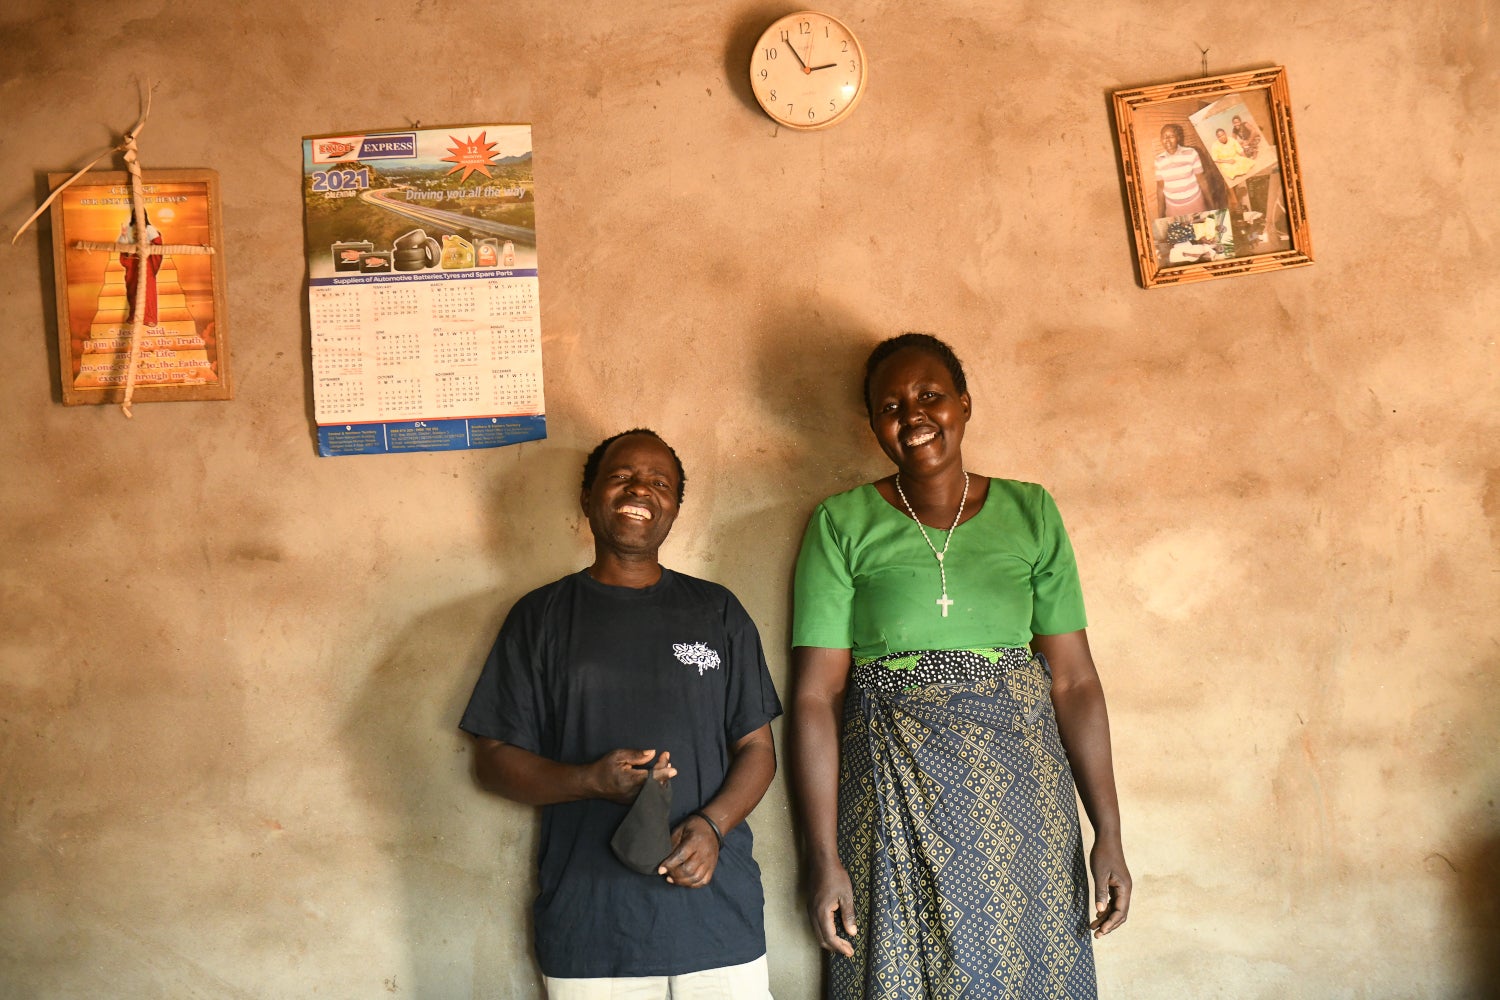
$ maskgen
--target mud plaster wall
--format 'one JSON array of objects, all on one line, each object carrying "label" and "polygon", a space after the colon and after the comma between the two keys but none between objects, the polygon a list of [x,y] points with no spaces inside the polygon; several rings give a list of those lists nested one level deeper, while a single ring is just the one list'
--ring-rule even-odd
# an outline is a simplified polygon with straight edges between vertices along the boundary
[{"label": "mud plaster wall", "polygon": [[[35,203],[39,172],[78,166],[137,117],[136,76],[160,82],[142,150],[148,166],[214,166],[222,175],[236,401],[64,409],[58,401],[47,232],[3,249],[0,456],[0,994],[7,997],[536,996],[527,921],[534,814],[476,791],[455,722],[495,628],[518,595],[587,561],[575,481],[585,450],[606,433],[648,422],[679,446],[692,481],[666,560],[731,585],[756,617],[785,691],[789,569],[806,515],[820,497],[884,473],[858,412],[857,365],[874,339],[913,327],[949,337],[970,365],[976,410],[965,453],[972,469],[1048,484],[1081,552],[1095,648],[1110,699],[1127,848],[1138,885],[1132,922],[1097,950],[1104,997],[1476,997],[1500,979],[1497,640],[1500,582],[1500,414],[1496,394],[1500,78],[1494,7],[1479,0],[1436,4],[850,3],[837,8],[865,39],[871,91],[851,121],[825,134],[781,134],[751,105],[743,65],[758,29],[791,6],[757,3],[234,5],[26,3],[0,13],[0,233],[8,237]],[[534,122],[549,440],[473,453],[321,459],[313,454],[299,199],[300,136],[415,122]],[[1214,71],[1288,65],[1318,263],[1301,270],[1146,292],[1135,285],[1107,99],[1112,89],[1198,75],[1201,44]],[[818,959],[801,917],[785,784],[780,777],[753,818],[765,880],[773,987],[782,1000],[815,996]]]}]

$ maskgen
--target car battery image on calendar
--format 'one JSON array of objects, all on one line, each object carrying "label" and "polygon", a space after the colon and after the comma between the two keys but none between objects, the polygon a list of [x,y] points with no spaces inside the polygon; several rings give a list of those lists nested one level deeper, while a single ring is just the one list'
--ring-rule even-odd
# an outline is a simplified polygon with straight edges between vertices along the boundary
[{"label": "car battery image on calendar", "polygon": [[488,448],[546,437],[530,125],[478,125],[313,137],[303,140],[305,226],[314,413],[321,456]]}]

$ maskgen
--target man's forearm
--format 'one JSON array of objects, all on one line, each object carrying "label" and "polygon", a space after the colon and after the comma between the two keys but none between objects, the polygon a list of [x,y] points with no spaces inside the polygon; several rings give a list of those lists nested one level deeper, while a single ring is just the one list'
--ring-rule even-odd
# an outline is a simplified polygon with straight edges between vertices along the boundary
[{"label": "man's forearm", "polygon": [[739,742],[733,752],[733,757],[720,789],[710,800],[699,807],[718,826],[720,834],[726,834],[745,819],[763,797],[777,771],[773,737],[768,724]]},{"label": "man's forearm", "polygon": [[587,765],[570,765],[557,762],[512,745],[493,740],[479,739],[476,743],[476,774],[482,787],[514,801],[531,805],[545,805],[596,797],[589,787]]},{"label": "man's forearm", "polygon": [[[645,767],[657,755],[653,749],[616,749],[587,764],[564,764],[500,741],[479,737],[476,741],[476,776],[483,787],[515,801],[532,805],[546,805],[595,798],[626,804],[631,803],[648,775]],[[653,773],[658,778],[671,778],[676,772],[669,762],[670,754],[664,752]]]}]

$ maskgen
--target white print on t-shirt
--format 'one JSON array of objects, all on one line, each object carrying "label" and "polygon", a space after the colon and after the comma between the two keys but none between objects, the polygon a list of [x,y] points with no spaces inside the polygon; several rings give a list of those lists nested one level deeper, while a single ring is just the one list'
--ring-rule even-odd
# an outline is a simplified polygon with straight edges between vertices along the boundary
[{"label": "white print on t-shirt", "polygon": [[721,660],[717,652],[702,642],[697,642],[692,644],[674,643],[673,648],[676,658],[685,665],[697,665],[700,677],[707,669],[720,667]]}]

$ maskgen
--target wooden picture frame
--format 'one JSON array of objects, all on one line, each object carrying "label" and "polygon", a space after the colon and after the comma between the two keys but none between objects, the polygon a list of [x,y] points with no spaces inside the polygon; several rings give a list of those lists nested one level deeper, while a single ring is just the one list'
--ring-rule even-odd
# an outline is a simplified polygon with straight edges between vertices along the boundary
[{"label": "wooden picture frame", "polygon": [[[143,305],[146,323],[138,342],[133,402],[232,399],[218,174],[208,169],[161,169],[141,172],[149,238],[159,248],[148,257],[147,299]],[[56,286],[61,388],[65,405],[116,403],[124,401],[134,311],[136,260],[130,177],[126,172],[89,172],[67,187],[50,206]],[[54,190],[72,175],[49,173],[49,186]]]},{"label": "wooden picture frame", "polygon": [[1306,265],[1313,261],[1285,68],[1279,67],[1114,92],[1113,99],[1121,162],[1141,284],[1148,288]]}]

